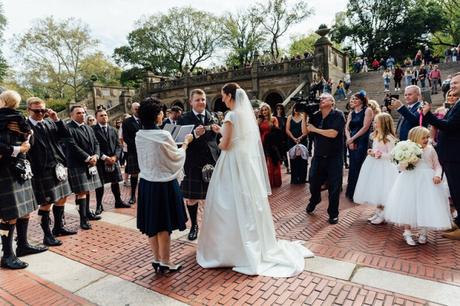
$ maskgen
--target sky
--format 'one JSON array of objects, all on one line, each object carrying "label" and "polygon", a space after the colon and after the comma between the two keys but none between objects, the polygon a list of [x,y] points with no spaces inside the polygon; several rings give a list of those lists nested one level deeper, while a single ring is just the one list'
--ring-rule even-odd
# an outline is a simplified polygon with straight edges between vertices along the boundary
[{"label": "sky", "polygon": [[[51,15],[58,19],[64,19],[70,17],[76,17],[89,25],[92,36],[100,41],[98,49],[111,56],[115,48],[126,44],[126,38],[129,32],[135,28],[135,22],[143,16],[147,16],[166,11],[173,7],[191,6],[196,9],[205,10],[216,15],[223,15],[228,12],[243,10],[258,1],[238,0],[220,1],[216,0],[96,0],[0,0],[3,5],[3,12],[8,22],[4,34],[3,53],[10,63],[15,55],[8,48],[8,41],[16,34],[23,34],[31,27],[33,20]],[[345,10],[347,0],[306,0],[310,7],[314,9],[314,14],[302,23],[293,27],[281,42],[281,47],[288,47],[291,36],[308,33],[317,29],[321,23],[331,25],[337,12]]]}]

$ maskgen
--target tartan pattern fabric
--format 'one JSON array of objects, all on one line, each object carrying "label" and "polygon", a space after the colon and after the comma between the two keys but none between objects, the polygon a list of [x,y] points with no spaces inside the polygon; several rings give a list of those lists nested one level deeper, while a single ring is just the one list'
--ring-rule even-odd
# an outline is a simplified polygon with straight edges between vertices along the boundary
[{"label": "tartan pattern fabric", "polygon": [[41,174],[40,172],[40,176],[34,176],[32,180],[32,184],[37,202],[39,205],[56,203],[56,201],[72,194],[72,191],[69,184],[68,180],[62,181],[58,181],[55,175],[55,170],[52,168],[45,168]]},{"label": "tartan pattern fabric", "polygon": [[34,193],[31,180],[23,181],[18,181],[7,165],[3,165],[0,168],[0,219],[9,220],[22,217],[32,212],[37,209],[37,204]]},{"label": "tartan pattern fabric", "polygon": [[191,168],[185,169],[186,174],[183,181],[181,183],[181,188],[184,198],[189,199],[193,199],[202,200],[206,198],[207,190],[209,184],[204,182],[202,178],[202,172],[200,167],[193,167]]},{"label": "tartan pattern fabric", "polygon": [[76,168],[68,168],[69,174],[68,178],[72,192],[77,194],[80,193],[84,193],[95,190],[95,189],[103,186],[101,182],[98,174],[94,175],[89,175],[87,167],[80,167]]},{"label": "tartan pattern fabric", "polygon": [[127,156],[127,164],[125,169],[125,173],[132,174],[138,174],[140,171],[138,162],[137,153],[129,153],[128,151]]},{"label": "tartan pattern fabric", "polygon": [[113,172],[109,172],[105,171],[105,167],[103,163],[98,163],[97,165],[99,177],[103,186],[104,184],[109,183],[117,183],[122,181],[123,179],[122,178],[121,171],[118,161],[115,165],[115,169]]}]

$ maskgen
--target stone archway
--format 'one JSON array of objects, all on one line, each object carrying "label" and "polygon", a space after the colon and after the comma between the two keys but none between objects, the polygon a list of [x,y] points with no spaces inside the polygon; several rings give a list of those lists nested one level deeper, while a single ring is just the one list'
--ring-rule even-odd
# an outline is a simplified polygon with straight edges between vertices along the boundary
[{"label": "stone archway", "polygon": [[224,102],[222,101],[222,97],[220,96],[214,100],[213,107],[213,111],[216,112],[227,112],[225,111],[229,110],[226,106]]},{"label": "stone archway", "polygon": [[285,100],[284,99],[283,96],[279,93],[275,91],[269,93],[265,96],[264,101],[265,102],[270,105],[273,111],[275,108],[276,104],[281,103]]}]

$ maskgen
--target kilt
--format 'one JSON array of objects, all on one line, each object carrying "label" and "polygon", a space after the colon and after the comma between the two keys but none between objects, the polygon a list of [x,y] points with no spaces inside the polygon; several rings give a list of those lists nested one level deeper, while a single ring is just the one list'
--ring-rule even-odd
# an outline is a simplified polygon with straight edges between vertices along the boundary
[{"label": "kilt", "polygon": [[126,157],[127,163],[125,169],[125,173],[132,174],[138,174],[140,171],[138,162],[137,153],[132,153],[128,152]]},{"label": "kilt", "polygon": [[69,168],[68,170],[69,174],[68,178],[69,182],[72,192],[77,193],[75,194],[82,193],[86,193],[102,186],[102,185],[98,174],[94,175],[95,176],[89,175],[87,167],[80,167],[78,168]]},{"label": "kilt", "polygon": [[0,168],[0,219],[6,220],[10,220],[22,217],[32,212],[37,209],[37,204],[34,193],[31,180],[23,181],[18,181],[7,165],[2,164]]},{"label": "kilt", "polygon": [[118,162],[115,165],[115,169],[113,172],[109,172],[105,171],[105,168],[104,163],[98,163],[97,165],[99,177],[103,186],[104,184],[109,183],[117,183],[122,181],[123,179],[122,178],[120,166]]},{"label": "kilt", "polygon": [[45,168],[40,174],[40,176],[34,176],[32,180],[32,184],[34,189],[35,196],[38,204],[43,205],[55,203],[58,200],[70,195],[72,192],[68,180],[62,181],[58,181],[55,175],[55,168]]},{"label": "kilt", "polygon": [[202,178],[202,172],[201,167],[195,167],[197,166],[185,169],[185,176],[181,184],[181,188],[183,195],[184,199],[193,199],[202,200],[206,199],[206,196],[209,183],[205,183]]}]

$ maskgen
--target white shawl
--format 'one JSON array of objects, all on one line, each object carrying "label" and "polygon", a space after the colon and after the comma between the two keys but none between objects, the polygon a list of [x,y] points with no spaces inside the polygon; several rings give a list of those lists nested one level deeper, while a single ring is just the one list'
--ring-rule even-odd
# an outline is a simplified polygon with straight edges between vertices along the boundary
[{"label": "white shawl", "polygon": [[181,180],[183,176],[183,167],[185,162],[186,154],[185,149],[177,147],[169,132],[161,130],[138,130],[135,140],[140,171],[139,177],[151,182],[168,182],[176,179]]}]

